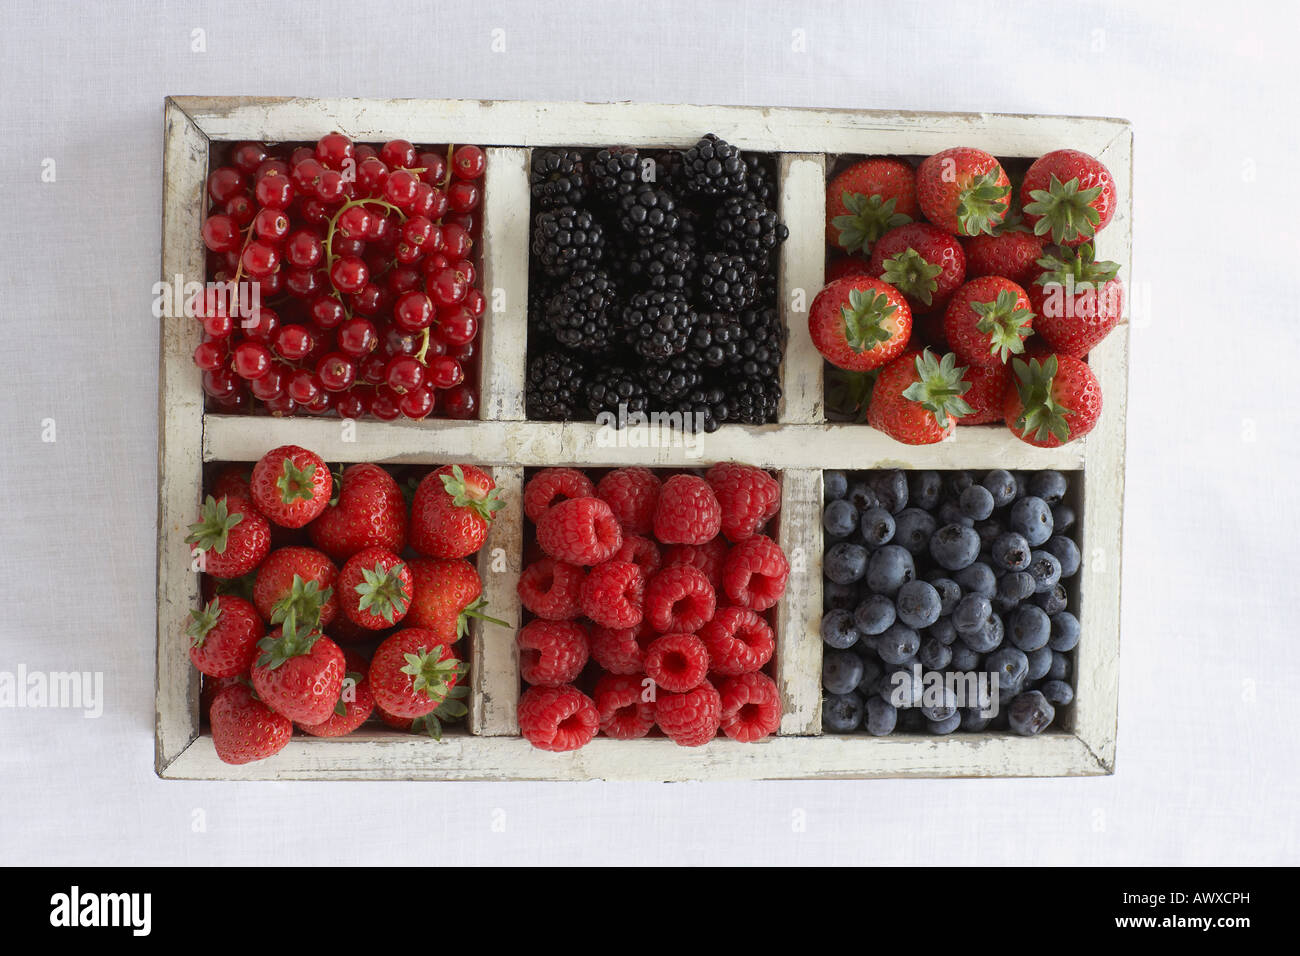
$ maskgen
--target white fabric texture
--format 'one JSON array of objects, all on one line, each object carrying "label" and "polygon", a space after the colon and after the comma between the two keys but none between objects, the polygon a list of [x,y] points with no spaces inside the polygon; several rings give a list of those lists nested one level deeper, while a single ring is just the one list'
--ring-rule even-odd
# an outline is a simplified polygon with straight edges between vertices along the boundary
[{"label": "white fabric texture", "polygon": [[[1288,2],[1222,5],[1206,3],[1078,3],[1054,17],[1038,2],[935,0],[914,4],[521,2],[320,4],[317,10],[257,3],[80,3],[6,4],[0,17],[0,219],[6,224],[0,302],[7,358],[0,409],[4,608],[0,615],[0,669],[103,671],[105,712],[94,721],[65,710],[0,709],[0,860],[15,863],[338,863],[427,863],[431,836],[440,859],[465,863],[1083,864],[1296,862],[1299,748],[1295,726],[1298,518],[1295,374],[1299,324],[1292,282],[1300,252],[1293,65],[1300,15]],[[152,767],[158,326],[148,307],[159,264],[163,96],[195,93],[723,103],[1125,116],[1136,124],[1135,275],[1151,298],[1147,317],[1133,328],[1125,538],[1121,708],[1117,772],[1112,778],[691,784],[202,784],[159,781]],[[417,816],[427,839],[409,840]],[[52,418],[57,441],[41,440]]]}]

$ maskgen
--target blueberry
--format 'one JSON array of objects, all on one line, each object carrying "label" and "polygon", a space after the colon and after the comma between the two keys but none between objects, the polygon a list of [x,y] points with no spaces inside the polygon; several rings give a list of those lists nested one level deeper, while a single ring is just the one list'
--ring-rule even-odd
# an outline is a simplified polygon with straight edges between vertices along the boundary
[{"label": "blueberry", "polygon": [[1034,579],[1035,583],[1035,593],[1039,594],[1050,591],[1059,583],[1062,570],[1060,562],[1055,555],[1043,550],[1036,550],[1031,553],[1031,562],[1027,569]]},{"label": "blueberry", "polygon": [[939,594],[941,599],[941,614],[945,616],[951,614],[962,595],[961,587],[953,580],[935,571],[928,579]]},{"label": "blueberry", "polygon": [[1031,681],[1036,681],[1044,678],[1050,669],[1052,661],[1052,651],[1050,647],[1042,647],[1037,650],[1027,653],[1029,665],[1027,679]]},{"label": "blueberry", "polygon": [[985,520],[992,514],[994,507],[994,499],[992,493],[981,485],[971,485],[962,492],[959,501],[959,506],[963,514],[977,521]]},{"label": "blueberry", "polygon": [[1017,485],[1015,479],[1010,472],[1000,469],[996,469],[987,473],[981,483],[993,496],[995,507],[1003,507],[1013,502],[1017,496]]},{"label": "blueberry", "polygon": [[918,708],[900,710],[898,732],[905,734],[919,733],[927,729],[926,722]]},{"label": "blueberry", "polygon": [[851,584],[840,584],[830,581],[823,583],[823,606],[826,611],[838,609],[852,610],[857,605],[859,588]]},{"label": "blueberry", "polygon": [[883,508],[875,507],[862,513],[860,524],[862,538],[869,547],[875,548],[880,547],[892,540],[896,531],[896,523],[894,517]]},{"label": "blueberry", "polygon": [[[958,712],[958,706],[956,692],[950,687],[945,685],[940,688],[940,700],[936,702],[927,701],[921,708],[922,714],[930,721],[944,721]],[[933,698],[934,694],[930,693],[926,697]]]},{"label": "blueberry", "polygon": [[853,623],[857,630],[864,634],[875,636],[883,633],[896,621],[896,611],[894,603],[889,597],[881,594],[872,594],[865,598],[856,608],[853,615]]},{"label": "blueberry", "polygon": [[1068,605],[1068,596],[1064,585],[1058,583],[1049,590],[1034,595],[1034,603],[1050,616],[1064,611]]},{"label": "blueberry", "polygon": [[856,509],[860,513],[879,505],[878,498],[865,482],[859,481],[851,484],[846,493],[846,498]]},{"label": "blueberry", "polygon": [[1050,616],[1051,628],[1049,644],[1052,650],[1064,653],[1074,649],[1079,642],[1081,629],[1077,617],[1069,611],[1062,611]]},{"label": "blueberry", "polygon": [[915,579],[915,566],[911,554],[899,545],[888,544],[871,553],[866,570],[866,582],[871,591],[877,594],[893,595],[907,582]]},{"label": "blueberry", "polygon": [[993,542],[990,550],[991,558],[995,564],[1007,571],[1023,571],[1028,568],[1031,558],[1032,550],[1027,539],[1022,534],[1015,532],[1007,532]]},{"label": "blueberry", "polygon": [[828,695],[823,699],[822,716],[824,728],[833,733],[849,733],[857,729],[861,725],[864,712],[863,700],[855,693],[836,695]]},{"label": "blueberry", "polygon": [[1048,680],[1041,686],[1040,691],[1046,700],[1055,707],[1061,707],[1068,706],[1073,700],[1073,691],[1069,684],[1061,680]]},{"label": "blueberry", "polygon": [[979,707],[968,707],[961,710],[960,726],[963,731],[972,732],[980,732],[986,730],[993,718],[983,715]]},{"label": "blueberry", "polygon": [[950,498],[958,499],[967,488],[974,484],[973,475],[967,471],[954,471],[946,473],[945,482]]},{"label": "blueberry", "polygon": [[1051,511],[1053,518],[1054,530],[1059,533],[1067,531],[1075,524],[1076,516],[1074,509],[1068,505],[1063,503],[1059,503],[1051,507]]},{"label": "blueberry", "polygon": [[1024,472],[1018,471],[1013,473],[1013,477],[1017,484],[1016,498],[1018,499],[1026,497],[1029,494],[1027,477]]},{"label": "blueberry", "polygon": [[886,736],[893,732],[898,722],[898,710],[886,700],[878,696],[872,696],[866,700],[866,713],[865,728],[868,733],[874,736]]},{"label": "blueberry", "polygon": [[[871,693],[871,688],[875,687],[883,672],[882,667],[873,652],[870,656],[864,655],[859,655],[863,669],[862,676],[856,689],[865,697]],[[854,648],[855,652],[859,650],[860,645]]]},{"label": "blueberry", "polygon": [[876,644],[877,653],[885,663],[897,665],[909,662],[916,654],[920,647],[921,639],[917,632],[903,623],[897,622],[881,634]]},{"label": "blueberry", "polygon": [[1015,648],[1004,647],[989,654],[984,661],[984,668],[997,679],[1000,696],[1004,697],[1017,694],[1027,677],[1029,664],[1027,656],[1023,651]]},{"label": "blueberry", "polygon": [[900,512],[895,520],[894,542],[904,547],[915,556],[925,553],[930,538],[938,526],[933,514],[915,507],[909,507]]},{"label": "blueberry", "polygon": [[927,634],[945,645],[951,645],[957,638],[957,633],[950,617],[944,615],[927,629]]},{"label": "blueberry", "polygon": [[942,721],[931,720],[927,719],[927,728],[930,733],[936,735],[946,735],[955,732],[961,726],[961,714],[955,711]]},{"label": "blueberry", "polygon": [[1070,538],[1055,533],[1043,546],[1043,550],[1047,551],[1056,557],[1061,567],[1061,578],[1069,578],[1078,572],[1081,564],[1081,553],[1076,543]]},{"label": "blueberry", "polygon": [[948,524],[936,531],[930,540],[930,554],[938,564],[948,571],[956,571],[968,566],[977,559],[980,549],[980,538],[973,528],[959,524]]},{"label": "blueberry", "polygon": [[978,561],[954,573],[954,579],[966,593],[974,593],[979,594],[991,600],[997,592],[997,579],[992,568],[988,564]]},{"label": "blueberry", "polygon": [[1022,535],[1032,547],[1037,547],[1047,541],[1053,533],[1053,520],[1049,507],[1041,498],[1030,496],[1016,501],[1012,506],[1009,517],[1009,526],[1011,530]]},{"label": "blueberry", "polygon": [[999,594],[995,594],[991,602],[995,613],[1002,615],[1006,615],[1019,606],[1019,601],[1010,599]]},{"label": "blueberry", "polygon": [[997,589],[998,596],[1010,602],[1017,603],[1026,599],[1033,595],[1035,583],[1032,575],[1024,571],[1014,571],[1006,574],[998,580]]},{"label": "blueberry", "polygon": [[1054,708],[1039,691],[1030,691],[1018,695],[1011,701],[1007,710],[1010,728],[1014,733],[1024,736],[1034,736],[1050,725],[1055,716]]},{"label": "blueberry", "polygon": [[970,672],[977,670],[982,662],[982,656],[960,641],[952,645],[952,658],[949,665],[949,671]]},{"label": "blueberry", "polygon": [[1050,506],[1061,501],[1068,489],[1067,479],[1058,471],[1052,470],[1043,470],[1031,475],[1028,482],[1028,489],[1030,494],[1040,498]]},{"label": "blueberry", "polygon": [[990,518],[982,521],[977,521],[974,526],[976,531],[980,538],[982,549],[988,549],[999,537],[1005,533],[1005,527],[995,519]]},{"label": "blueberry", "polygon": [[824,653],[822,668],[822,685],[828,693],[838,695],[846,694],[856,689],[863,678],[864,670],[862,659],[859,655],[847,650],[831,650]]},{"label": "blueberry", "polygon": [[974,634],[981,629],[992,615],[992,608],[989,599],[979,594],[967,594],[959,601],[954,610],[951,619],[953,625],[959,635]]},{"label": "blueberry", "polygon": [[1069,659],[1064,653],[1053,650],[1052,655],[1052,664],[1045,676],[1050,680],[1065,680],[1069,677],[1070,671]]},{"label": "blueberry", "polygon": [[1001,617],[991,613],[980,629],[972,633],[959,633],[960,640],[977,653],[984,654],[990,652],[1001,645],[1004,637],[1004,625]]},{"label": "blueberry", "polygon": [[895,469],[886,471],[872,473],[868,479],[868,485],[876,495],[880,506],[895,515],[906,507],[908,502],[908,485],[906,476],[903,471]]},{"label": "blueberry", "polygon": [[824,570],[825,576],[836,583],[847,584],[860,580],[866,571],[868,554],[866,548],[852,543],[842,542],[834,545],[827,550],[824,560]]},{"label": "blueberry", "polygon": [[949,646],[933,636],[924,637],[916,658],[926,670],[937,671],[942,670],[948,666],[952,658],[952,651]]},{"label": "blueberry", "polygon": [[923,628],[928,627],[937,621],[941,613],[941,600],[937,590],[930,584],[922,581],[914,580],[906,583],[899,589],[896,599],[898,619],[911,628]]},{"label": "blueberry", "polygon": [[848,486],[847,477],[843,471],[833,470],[823,472],[824,499],[829,502],[835,500],[843,499],[847,493]]},{"label": "blueberry", "polygon": [[858,512],[847,500],[839,499],[830,502],[826,507],[823,514],[822,522],[824,530],[829,534],[839,538],[845,538],[858,528]]},{"label": "blueberry", "polygon": [[938,504],[942,490],[942,480],[937,471],[922,471],[910,472],[908,476],[909,498],[909,503],[914,506],[925,510],[931,510]]},{"label": "blueberry", "polygon": [[840,649],[846,649],[857,643],[861,635],[854,625],[854,616],[844,609],[835,609],[823,615],[821,626],[821,632],[822,640],[830,647]]},{"label": "blueberry", "polygon": [[936,513],[939,523],[946,524],[955,524],[970,527],[974,527],[974,520],[963,513],[955,500],[946,500],[939,507]]},{"label": "blueberry", "polygon": [[882,677],[880,696],[897,708],[909,709],[920,705],[924,692],[923,682],[910,667],[901,667],[887,673]]},{"label": "blueberry", "polygon": [[1020,606],[1011,616],[1009,622],[1009,634],[1011,642],[1023,652],[1035,651],[1047,645],[1050,636],[1051,624],[1049,617],[1040,607],[1030,604]]}]

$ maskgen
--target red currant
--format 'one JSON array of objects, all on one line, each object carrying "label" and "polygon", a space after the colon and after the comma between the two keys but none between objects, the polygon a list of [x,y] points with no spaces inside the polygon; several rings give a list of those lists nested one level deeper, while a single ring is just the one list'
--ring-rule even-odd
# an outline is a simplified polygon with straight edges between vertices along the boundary
[{"label": "red currant", "polygon": [[328,277],[323,270],[309,269],[291,269],[286,272],[284,283],[287,291],[297,299],[310,299],[327,288]]},{"label": "red currant", "polygon": [[462,304],[470,310],[471,314],[478,318],[484,314],[486,303],[483,293],[478,288],[471,288],[467,292]]},{"label": "red currant", "polygon": [[298,162],[292,166],[290,177],[295,186],[301,193],[313,194],[320,177],[325,171],[325,167],[314,158],[309,157]]},{"label": "red currant", "polygon": [[361,361],[358,370],[358,380],[372,384],[380,384],[385,382],[386,376],[387,360],[380,350],[376,350]]},{"label": "red currant", "polygon": [[239,227],[230,215],[218,213],[207,217],[202,226],[202,236],[205,246],[213,252],[228,252],[238,249],[242,243],[242,238]]},{"label": "red currant", "polygon": [[301,360],[309,354],[315,346],[315,339],[310,330],[306,326],[297,324],[288,324],[279,328],[274,337],[275,352],[282,358],[291,362],[296,362]]},{"label": "red currant", "polygon": [[368,238],[367,234],[372,227],[373,215],[362,206],[351,206],[341,212],[337,220],[337,235],[347,238],[364,240]]},{"label": "red currant", "polygon": [[270,300],[278,297],[283,289],[283,283],[284,273],[278,270],[255,279],[261,299]]},{"label": "red currant", "polygon": [[278,170],[270,170],[258,179],[255,189],[255,198],[261,206],[282,210],[288,207],[294,197],[294,187],[289,177]]},{"label": "red currant", "polygon": [[486,164],[485,153],[479,147],[472,145],[465,145],[456,149],[453,155],[452,164],[454,175],[458,178],[464,180],[473,180],[483,176]]},{"label": "red currant", "polygon": [[202,387],[204,392],[215,399],[227,398],[237,391],[239,387],[235,373],[229,369],[223,368],[204,372],[202,376]]},{"label": "red currant", "polygon": [[418,388],[425,382],[425,367],[420,361],[411,356],[396,356],[386,363],[384,382],[391,388],[400,394]]},{"label": "red currant", "polygon": [[319,226],[327,225],[331,217],[331,213],[327,205],[317,198],[308,198],[303,201],[301,208],[302,216],[306,222]]},{"label": "red currant", "polygon": [[290,172],[289,164],[283,160],[276,158],[269,158],[260,164],[255,172],[254,177],[255,182],[268,175],[288,177]]},{"label": "red currant", "polygon": [[222,206],[224,214],[229,216],[235,223],[241,229],[251,223],[256,214],[256,206],[250,197],[242,193],[233,197]]},{"label": "red currant", "polygon": [[458,346],[473,341],[477,333],[477,321],[469,309],[462,305],[446,311],[440,311],[438,315],[438,328],[439,336],[449,345]]},{"label": "red currant", "polygon": [[370,320],[360,317],[354,317],[344,321],[338,328],[336,335],[337,348],[350,357],[361,357],[372,351],[379,344],[376,328]]},{"label": "red currant", "polygon": [[339,394],[335,403],[335,407],[342,419],[357,419],[366,413],[368,406],[360,388],[356,388],[346,393]]},{"label": "red currant", "polygon": [[240,170],[232,166],[222,166],[213,171],[208,178],[207,183],[208,192],[213,201],[220,203],[224,203],[245,191],[248,186],[248,180]]},{"label": "red currant", "polygon": [[291,266],[302,269],[310,269],[316,267],[324,257],[323,245],[319,239],[312,231],[305,229],[297,229],[289,235],[284,247],[284,258]]},{"label": "red currant", "polygon": [[448,223],[442,227],[444,243],[443,251],[451,261],[468,259],[473,244],[469,232],[460,226]]},{"label": "red currant", "polygon": [[279,251],[273,245],[261,240],[254,240],[245,247],[241,259],[244,271],[251,276],[258,278],[268,276],[278,268],[280,257]]},{"label": "red currant", "polygon": [[331,132],[321,137],[317,143],[315,153],[317,160],[330,170],[337,171],[343,169],[346,162],[355,156],[354,146],[349,137],[337,132]]},{"label": "red currant", "polygon": [[385,199],[400,209],[405,210],[410,208],[416,197],[418,182],[415,175],[404,169],[398,169],[391,171],[385,183],[384,190]]},{"label": "red currant", "polygon": [[376,316],[391,306],[393,300],[386,286],[369,283],[361,290],[349,297],[355,312],[365,316]]},{"label": "red currant", "polygon": [[337,299],[328,295],[321,295],[313,300],[309,308],[309,312],[311,319],[316,326],[323,330],[329,330],[338,326],[347,316],[345,306]]},{"label": "red currant", "polygon": [[393,323],[400,329],[413,332],[428,328],[434,317],[434,307],[428,296],[419,291],[410,291],[401,295],[397,300],[393,313]]},{"label": "red currant", "polygon": [[284,390],[263,402],[268,412],[275,417],[288,417],[293,415],[297,408],[297,404],[288,394]]},{"label": "red currant", "polygon": [[247,380],[254,380],[266,374],[270,369],[272,361],[271,351],[258,341],[246,340],[237,345],[232,352],[232,367],[238,376]]},{"label": "red currant", "polygon": [[446,389],[456,386],[464,380],[464,374],[463,369],[459,362],[447,356],[438,356],[428,362],[426,380],[435,388]]},{"label": "red currant", "polygon": [[446,226],[453,226],[462,230],[468,235],[472,237],[474,235],[476,227],[475,215],[472,213],[451,213],[446,216],[443,221]]},{"label": "red currant", "polygon": [[283,210],[270,207],[266,207],[259,211],[254,220],[253,227],[259,239],[278,245],[282,243],[289,234],[290,220]]},{"label": "red currant", "polygon": [[382,195],[384,185],[389,174],[389,169],[386,163],[374,156],[363,160],[358,164],[356,181],[358,187],[364,195],[375,197]]},{"label": "red currant", "polygon": [[446,161],[443,154],[428,151],[419,153],[416,160],[416,166],[424,170],[420,175],[420,180],[431,186],[440,186],[446,177]]},{"label": "red currant", "polygon": [[343,391],[352,386],[356,377],[356,367],[349,357],[340,352],[331,352],[322,357],[316,367],[316,373],[323,388],[329,391],[336,392]]},{"label": "red currant", "polygon": [[455,305],[463,300],[468,290],[468,286],[462,273],[450,267],[445,267],[432,274],[428,275],[426,282],[426,290],[429,296],[439,307]]},{"label": "red currant", "polygon": [[447,193],[448,203],[451,209],[458,213],[467,213],[477,208],[480,202],[481,195],[478,187],[472,183],[463,181],[455,181],[449,187]]},{"label": "red currant", "polygon": [[448,418],[463,420],[473,418],[477,408],[477,397],[474,391],[466,384],[461,384],[445,391],[442,395],[442,410]]},{"label": "red currant", "polygon": [[375,390],[369,405],[369,411],[375,417],[384,421],[392,421],[400,416],[400,397],[385,385],[379,385]]},{"label": "red currant", "polygon": [[369,271],[363,260],[358,257],[350,255],[345,255],[335,261],[330,270],[330,278],[335,288],[342,292],[353,293],[360,291],[366,284],[369,278]]},{"label": "red currant", "polygon": [[194,364],[203,371],[213,371],[221,367],[225,361],[225,351],[217,341],[205,341],[195,348],[194,355]]},{"label": "red currant", "polygon": [[316,198],[328,205],[335,204],[344,198],[346,187],[346,182],[341,173],[331,169],[325,169],[316,182],[315,191]]},{"label": "red currant", "polygon": [[387,275],[387,285],[391,293],[399,297],[404,293],[423,288],[423,279],[418,270],[412,267],[398,267],[389,271]]},{"label": "red currant", "polygon": [[231,317],[223,313],[209,315],[202,317],[202,322],[206,335],[211,339],[221,340],[229,337],[233,330],[234,325]]},{"label": "red currant", "polygon": [[417,155],[414,145],[408,141],[400,139],[396,139],[385,143],[380,152],[380,158],[391,168],[402,168],[407,169],[415,167]]},{"label": "red currant", "polygon": [[422,385],[401,395],[399,399],[398,405],[402,415],[409,419],[418,420],[425,418],[432,412],[435,406],[435,394],[431,388]]},{"label": "red currant", "polygon": [[290,375],[287,386],[287,390],[290,396],[297,402],[305,405],[311,402],[324,390],[315,374],[309,369],[296,369]]},{"label": "red currant", "polygon": [[324,414],[332,409],[334,401],[334,393],[321,390],[312,401],[305,403],[299,403],[300,407],[309,413],[314,414]]},{"label": "red currant", "polygon": [[257,169],[269,156],[267,149],[260,143],[246,141],[235,144],[231,153],[231,161],[240,171],[247,175],[252,175]]},{"label": "red currant", "polygon": [[451,263],[451,267],[460,275],[468,287],[472,288],[477,277],[477,273],[475,268],[471,262],[467,260],[460,260]]},{"label": "red currant", "polygon": [[245,413],[251,408],[251,401],[248,390],[240,384],[232,394],[213,399],[214,404],[223,412],[230,413]]},{"label": "red currant", "polygon": [[385,325],[382,330],[379,352],[386,356],[407,355],[413,355],[419,351],[421,336],[417,333],[404,331],[394,323]]},{"label": "red currant", "polygon": [[280,321],[278,313],[270,307],[259,307],[255,313],[240,320],[240,327],[246,337],[268,343],[272,341],[276,332],[280,326]]},{"label": "red currant", "polygon": [[378,152],[372,145],[363,143],[354,145],[354,160],[359,163],[368,158],[378,158]]}]

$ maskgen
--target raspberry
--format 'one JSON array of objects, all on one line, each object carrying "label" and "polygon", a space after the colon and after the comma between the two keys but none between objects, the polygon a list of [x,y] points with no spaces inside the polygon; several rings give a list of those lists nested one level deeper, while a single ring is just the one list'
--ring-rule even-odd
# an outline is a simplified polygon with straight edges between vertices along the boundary
[{"label": "raspberry", "polygon": [[661,483],[658,477],[648,469],[639,466],[613,470],[601,478],[597,485],[596,495],[609,505],[625,533],[646,535],[652,531],[654,514],[660,491]]},{"label": "raspberry", "polygon": [[705,480],[693,475],[682,474],[671,477],[662,487],[654,515],[654,529],[656,538],[663,544],[703,544],[717,536],[721,525],[721,509],[713,490]]},{"label": "raspberry", "polygon": [[714,618],[700,629],[699,634],[709,653],[712,672],[721,676],[732,677],[759,670],[770,660],[775,650],[775,636],[771,627],[755,612],[746,608],[725,607],[717,610]]},{"label": "raspberry", "polygon": [[592,659],[610,674],[627,675],[641,673],[644,668],[644,650],[656,636],[644,619],[639,627],[615,629],[598,626],[593,628],[590,639],[590,652]]},{"label": "raspberry", "polygon": [[753,742],[774,733],[780,726],[781,704],[775,681],[759,671],[728,678],[720,687],[721,709],[721,728],[728,737],[740,742]]},{"label": "raspberry", "polygon": [[585,577],[585,570],[579,566],[547,557],[543,557],[526,568],[520,576],[517,586],[517,592],[523,606],[537,617],[554,621],[569,620],[581,615],[580,590]]},{"label": "raspberry", "polygon": [[696,687],[683,693],[663,693],[658,695],[656,703],[656,721],[663,732],[676,743],[683,746],[699,746],[707,743],[715,737],[720,726],[721,698],[714,686],[705,680]]},{"label": "raspberry", "polygon": [[705,573],[716,593],[723,592],[722,571],[729,548],[725,538],[717,537],[711,541],[702,545],[678,545],[668,549],[663,558],[664,567],[676,565],[688,565],[697,568]]},{"label": "raspberry", "polygon": [[723,568],[724,591],[734,604],[762,612],[775,605],[784,592],[789,572],[789,564],[781,548],[768,537],[761,535],[755,536],[733,546],[729,552]]},{"label": "raspberry", "polygon": [[537,540],[541,548],[552,557],[578,565],[593,566],[609,559],[622,545],[622,534],[618,523],[608,505],[599,499],[590,497],[563,501],[547,510],[537,524]]},{"label": "raspberry", "polygon": [[663,690],[678,693],[687,691],[699,685],[707,677],[710,661],[706,647],[700,639],[691,634],[674,633],[664,635],[654,640],[644,653],[645,673]]},{"label": "raspberry", "polygon": [[581,472],[571,468],[548,468],[539,472],[530,479],[524,490],[524,510],[528,519],[536,524],[545,512],[559,500],[593,497],[597,494],[591,481]]},{"label": "raspberry", "polygon": [[651,579],[646,588],[645,613],[653,628],[660,633],[673,632],[695,633],[706,622],[712,619],[716,605],[716,595],[704,571],[688,565],[675,565],[663,569]]},{"label": "raspberry", "polygon": [[622,740],[636,739],[646,736],[655,725],[655,702],[643,700],[645,675],[624,675],[606,674],[601,677],[594,688],[593,697],[600,719],[600,729],[609,737]]},{"label": "raspberry", "polygon": [[642,609],[645,581],[640,567],[629,562],[611,560],[593,568],[581,586],[580,601],[583,613],[596,624],[612,628],[632,628],[640,624],[643,614]]},{"label": "raspberry", "polygon": [[599,728],[599,715],[593,701],[574,686],[567,684],[553,687],[529,687],[520,697],[518,704],[518,719],[521,733],[535,748],[555,752],[575,750],[589,743]]},{"label": "raspberry", "polygon": [[718,499],[722,514],[721,531],[733,542],[743,541],[757,533],[780,509],[780,486],[774,478],[762,469],[736,463],[720,463],[710,468],[705,477]]},{"label": "raspberry", "polygon": [[518,632],[516,640],[520,651],[520,672],[523,680],[532,685],[556,686],[570,682],[580,674],[588,659],[589,643],[587,632],[581,624],[569,621],[547,621],[538,619],[530,622]]},{"label": "raspberry", "polygon": [[647,579],[660,569],[662,559],[658,546],[652,539],[639,535],[625,532],[623,545],[611,560],[630,562],[639,566]]}]

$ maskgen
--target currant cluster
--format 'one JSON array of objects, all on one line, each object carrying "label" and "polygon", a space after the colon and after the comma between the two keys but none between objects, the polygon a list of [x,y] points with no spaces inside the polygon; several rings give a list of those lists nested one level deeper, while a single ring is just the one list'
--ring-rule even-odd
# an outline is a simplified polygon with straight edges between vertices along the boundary
[{"label": "currant cluster", "polygon": [[669,412],[700,416],[705,431],[729,422],[755,425],[776,421],[785,331],[777,307],[776,260],[778,247],[789,234],[775,212],[776,184],[770,157],[742,155],[737,148],[710,134],[685,151],[644,151],[622,146],[599,150],[537,149],[532,155],[531,180],[533,222],[529,314],[528,416],[544,420],[590,419],[603,413]]},{"label": "currant cluster", "polygon": [[[476,339],[485,308],[473,252],[481,230],[482,178],[487,157],[473,144],[423,150],[404,140],[393,140],[376,149],[335,132],[324,136],[313,146],[271,146],[254,142],[234,143],[224,163],[213,170],[206,183],[210,207],[201,232],[208,255],[209,289],[192,307],[204,325],[204,338],[193,355],[212,407],[223,412],[265,411],[273,415],[336,413],[345,418],[473,418],[478,407]],[[253,297],[218,295],[215,283],[232,283],[235,288],[257,288],[256,308],[238,308]]]}]

